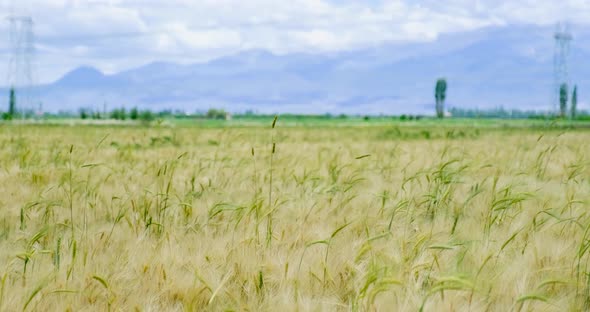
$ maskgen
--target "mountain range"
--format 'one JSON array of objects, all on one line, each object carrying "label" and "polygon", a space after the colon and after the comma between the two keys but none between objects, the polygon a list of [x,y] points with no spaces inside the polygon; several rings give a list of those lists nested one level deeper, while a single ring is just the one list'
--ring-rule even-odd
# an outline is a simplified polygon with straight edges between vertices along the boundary
[{"label": "mountain range", "polygon": [[[553,104],[553,65],[554,45],[552,27],[525,25],[482,28],[472,32],[442,35],[437,40],[414,43],[392,42],[343,52],[276,54],[261,50],[245,51],[215,59],[206,63],[184,64],[157,62],[108,76],[93,67],[79,67],[55,82],[38,87],[36,94],[46,111],[93,109],[133,107],[156,110],[177,109],[189,112],[220,108],[235,112],[254,111],[262,113],[315,113],[384,114],[431,113],[434,107],[434,85],[437,78],[446,77],[448,84],[447,106],[485,109],[497,107],[538,110],[550,109]],[[590,101],[584,99],[585,90],[590,90],[590,30],[581,27],[575,30],[570,59],[571,81],[579,86],[580,108],[590,108]]]}]

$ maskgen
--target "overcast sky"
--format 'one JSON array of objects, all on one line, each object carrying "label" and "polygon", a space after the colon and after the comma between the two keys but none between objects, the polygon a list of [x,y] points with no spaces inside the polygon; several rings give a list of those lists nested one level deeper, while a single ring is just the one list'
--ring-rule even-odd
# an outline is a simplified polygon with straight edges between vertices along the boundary
[{"label": "overcast sky", "polygon": [[[435,40],[440,34],[468,31],[483,27],[496,25],[529,24],[549,25],[566,18],[576,25],[590,25],[590,0],[371,0],[363,1],[339,0],[71,0],[0,0],[1,12],[8,17],[11,13],[32,16],[35,22],[37,57],[37,79],[42,82],[54,80],[72,68],[82,65],[93,66],[109,74],[153,61],[197,62],[247,49],[264,49],[280,54],[292,52],[330,52],[354,49],[392,41],[409,42]],[[8,60],[7,40],[1,40],[0,54],[4,60],[0,65],[0,70],[5,71]],[[0,31],[8,36],[8,23],[3,21]]]}]

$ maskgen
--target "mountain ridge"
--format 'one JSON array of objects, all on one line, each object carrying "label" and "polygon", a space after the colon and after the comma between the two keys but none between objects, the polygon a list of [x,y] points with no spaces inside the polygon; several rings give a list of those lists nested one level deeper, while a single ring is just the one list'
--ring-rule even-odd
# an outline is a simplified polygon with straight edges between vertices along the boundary
[{"label": "mountain ridge", "polygon": [[[189,111],[223,108],[235,112],[251,110],[269,113],[279,112],[304,113],[367,113],[372,114],[431,113],[434,106],[433,89],[435,80],[440,77],[447,77],[449,84],[448,106],[471,108],[486,108],[499,107],[541,110],[551,108],[553,42],[550,27],[529,26],[516,27],[495,27],[472,32],[445,35],[433,42],[407,44],[394,42],[357,50],[319,54],[299,53],[278,55],[264,50],[245,51],[215,59],[205,63],[183,64],[160,61],[117,73],[106,75],[96,68],[85,66],[73,70],[55,82],[39,87],[39,95],[47,110],[76,110],[81,107],[102,108],[105,103],[111,108],[135,106],[157,110],[166,109],[179,109]],[[581,91],[590,88],[590,65],[585,60],[590,59],[588,31],[584,28],[577,39],[580,43],[572,53],[572,80],[578,84]],[[581,96],[580,107],[585,108],[589,105]]]}]

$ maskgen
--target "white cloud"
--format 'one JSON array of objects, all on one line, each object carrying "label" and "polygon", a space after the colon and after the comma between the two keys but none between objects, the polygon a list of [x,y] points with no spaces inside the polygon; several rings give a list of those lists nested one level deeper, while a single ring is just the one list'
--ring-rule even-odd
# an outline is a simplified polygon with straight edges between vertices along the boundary
[{"label": "white cloud", "polygon": [[[155,60],[189,62],[203,60],[246,49],[266,49],[276,53],[346,50],[391,41],[414,41],[435,40],[440,34],[472,30],[491,25],[519,23],[549,25],[566,18],[577,24],[590,24],[590,1],[586,0],[405,0],[370,0],[366,1],[328,0],[89,0],[32,0],[28,1],[4,0],[0,7],[6,13],[14,5],[15,11],[34,16],[37,38],[38,36],[40,77],[44,81],[52,80],[73,67],[83,64],[96,66],[103,70],[117,71]],[[6,34],[6,24],[0,30]]]}]

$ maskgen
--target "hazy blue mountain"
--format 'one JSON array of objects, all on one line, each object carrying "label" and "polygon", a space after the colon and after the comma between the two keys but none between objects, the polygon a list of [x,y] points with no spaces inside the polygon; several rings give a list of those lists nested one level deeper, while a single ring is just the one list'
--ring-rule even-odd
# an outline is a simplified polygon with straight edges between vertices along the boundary
[{"label": "hazy blue mountain", "polygon": [[[434,83],[438,77],[447,77],[449,83],[448,105],[469,108],[485,108],[498,107],[528,109],[545,109],[551,106],[552,95],[553,47],[552,29],[548,27],[524,26],[512,26],[483,29],[468,33],[460,33],[442,36],[436,42],[416,43],[390,43],[358,50],[336,53],[275,55],[266,51],[247,51],[224,57],[205,63],[185,65],[162,62],[151,63],[142,67],[112,75],[105,75],[95,69],[87,67],[78,68],[54,83],[40,88],[39,95],[46,110],[75,110],[81,107],[102,109],[104,104],[111,108],[135,106],[154,109],[206,110],[213,107],[237,111],[253,110],[263,112],[330,113],[431,113],[434,106]],[[590,102],[584,99],[585,90],[590,90],[590,31],[576,28],[576,40],[573,44],[571,77],[579,85],[581,108],[588,108]]]}]

